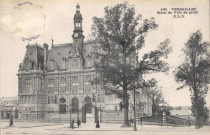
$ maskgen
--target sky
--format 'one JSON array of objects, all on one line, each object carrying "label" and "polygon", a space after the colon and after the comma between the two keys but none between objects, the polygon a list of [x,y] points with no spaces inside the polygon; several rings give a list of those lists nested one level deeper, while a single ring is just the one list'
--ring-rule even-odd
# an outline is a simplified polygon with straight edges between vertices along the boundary
[{"label": "sky", "polygon": [[[54,44],[67,43],[72,42],[73,26],[73,18],[76,11],[77,2],[80,6],[81,13],[83,17],[83,28],[85,39],[86,41],[88,39],[88,35],[92,33],[91,30],[92,20],[93,16],[102,17],[104,16],[104,6],[112,6],[121,2],[116,0],[102,0],[98,1],[90,0],[50,0],[9,0],[11,1],[1,0],[0,3],[0,97],[17,96],[18,94],[18,79],[17,74],[19,65],[23,60],[25,53],[27,43],[32,44],[36,43],[42,45],[45,43],[51,44],[51,40],[53,37]],[[163,93],[167,102],[172,106],[187,106],[191,105],[189,88],[186,88],[178,91],[175,89],[181,85],[175,82],[173,70],[184,61],[184,56],[182,49],[190,36],[191,33],[201,30],[203,37],[203,41],[209,42],[209,0],[199,0],[201,1],[191,0],[189,3],[188,0],[128,0],[129,4],[134,5],[137,14],[141,14],[143,19],[148,19],[154,16],[156,23],[160,25],[156,30],[149,32],[145,40],[145,47],[139,52],[139,56],[141,56],[146,52],[153,50],[162,42],[167,39],[169,39],[173,50],[166,61],[170,64],[170,69],[169,74],[160,73],[147,76],[149,78],[153,77],[158,80],[159,84],[162,88]],[[197,14],[185,14],[183,18],[174,18],[174,14],[157,14],[157,11],[161,11],[161,8],[167,8],[167,12],[173,10],[170,8],[196,8]],[[23,38],[30,38],[39,35],[37,38],[29,42],[27,41],[23,41]],[[210,106],[210,95],[208,92],[207,99],[207,105]]]}]

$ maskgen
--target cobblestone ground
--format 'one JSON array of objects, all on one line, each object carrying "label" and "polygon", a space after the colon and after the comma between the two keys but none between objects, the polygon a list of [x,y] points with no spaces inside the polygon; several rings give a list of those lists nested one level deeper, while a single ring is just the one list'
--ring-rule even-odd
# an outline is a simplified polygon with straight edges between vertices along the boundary
[{"label": "cobblestone ground", "polygon": [[78,128],[70,129],[69,127],[69,123],[53,123],[33,122],[18,122],[14,121],[14,126],[10,127],[8,126],[10,122],[6,121],[1,121],[1,135],[13,134],[16,135],[26,134],[31,135],[77,135],[75,134],[86,135],[95,135],[93,134],[100,135],[113,135],[111,134],[118,135],[151,135],[149,134],[156,135],[160,135],[158,134],[165,135],[183,135],[187,134],[192,135],[199,135],[201,134],[206,135],[210,133],[210,127],[204,127],[201,129],[196,129],[193,127],[180,127],[162,126],[144,125],[142,126],[138,125],[137,128],[138,131],[133,131],[133,127],[129,127],[125,128],[121,127],[121,124],[114,124],[102,123],[100,124],[101,128],[95,128],[95,123],[89,123],[83,124],[83,122],[81,126],[78,130]]}]

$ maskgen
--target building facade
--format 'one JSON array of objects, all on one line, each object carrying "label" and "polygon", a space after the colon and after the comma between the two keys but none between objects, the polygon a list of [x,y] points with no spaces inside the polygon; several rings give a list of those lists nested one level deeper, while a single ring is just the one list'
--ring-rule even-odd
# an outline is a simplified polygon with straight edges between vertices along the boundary
[{"label": "building facade", "polygon": [[9,119],[12,114],[14,116],[14,118],[18,118],[18,97],[2,97],[0,100],[0,105],[1,115],[1,119]]},{"label": "building facade", "polygon": [[94,62],[99,59],[93,52],[98,51],[99,43],[93,42],[84,42],[85,37],[83,34],[82,26],[83,20],[82,16],[80,12],[80,7],[78,4],[76,7],[76,12],[74,16],[74,30],[72,35],[73,43],[70,43],[54,45],[52,39],[52,45],[50,49],[48,44],[44,43],[43,46],[36,44],[31,44],[26,46],[26,51],[24,59],[22,63],[20,63],[19,70],[17,75],[19,84],[18,94],[19,106],[22,114],[26,114],[28,118],[28,116],[40,118],[46,116],[46,112],[50,112],[52,114],[58,114],[60,115],[65,114],[71,110],[73,114],[77,114],[83,110],[87,113],[91,113],[94,111],[93,107],[97,107],[103,110],[119,110],[119,102],[122,101],[114,95],[106,96],[104,91],[99,85],[95,84],[91,85],[90,81],[96,76],[95,71],[93,66]]}]

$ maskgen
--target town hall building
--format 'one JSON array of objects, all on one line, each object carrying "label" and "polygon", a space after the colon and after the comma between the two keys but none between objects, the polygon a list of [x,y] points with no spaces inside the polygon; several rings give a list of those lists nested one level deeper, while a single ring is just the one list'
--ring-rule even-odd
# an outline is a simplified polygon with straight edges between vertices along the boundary
[{"label": "town hall building", "polygon": [[[76,12],[74,16],[74,28],[72,36],[73,40],[73,43],[57,44],[53,44],[53,41],[50,49],[48,44],[44,43],[43,46],[36,44],[28,44],[26,47],[26,51],[24,59],[22,63],[20,63],[18,74],[18,98],[20,114],[24,117],[44,118],[46,117],[50,118],[65,117],[82,117],[83,112],[92,114],[97,108],[100,110],[105,110],[120,111],[119,103],[123,100],[118,99],[116,95],[105,95],[105,92],[100,85],[89,82],[94,78],[96,74],[93,66],[95,61],[99,59],[95,54],[94,51],[98,51],[97,48],[101,45],[96,42],[85,42],[82,27],[83,20],[79,4],[76,7]],[[148,95],[137,90],[137,97],[136,101],[145,100],[147,103],[147,108],[142,112],[149,115],[152,115],[151,108],[151,99]],[[132,105],[133,101],[129,101],[129,105]],[[71,110],[72,116],[68,115]]]}]

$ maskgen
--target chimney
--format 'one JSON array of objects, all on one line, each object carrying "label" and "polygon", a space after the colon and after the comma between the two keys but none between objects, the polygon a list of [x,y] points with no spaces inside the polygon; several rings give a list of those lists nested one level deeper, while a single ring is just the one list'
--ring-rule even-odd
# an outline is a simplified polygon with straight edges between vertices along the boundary
[{"label": "chimney", "polygon": [[45,43],[43,44],[44,48],[44,70],[48,69],[47,68],[47,64],[48,54],[48,47],[49,47],[47,43]]}]

